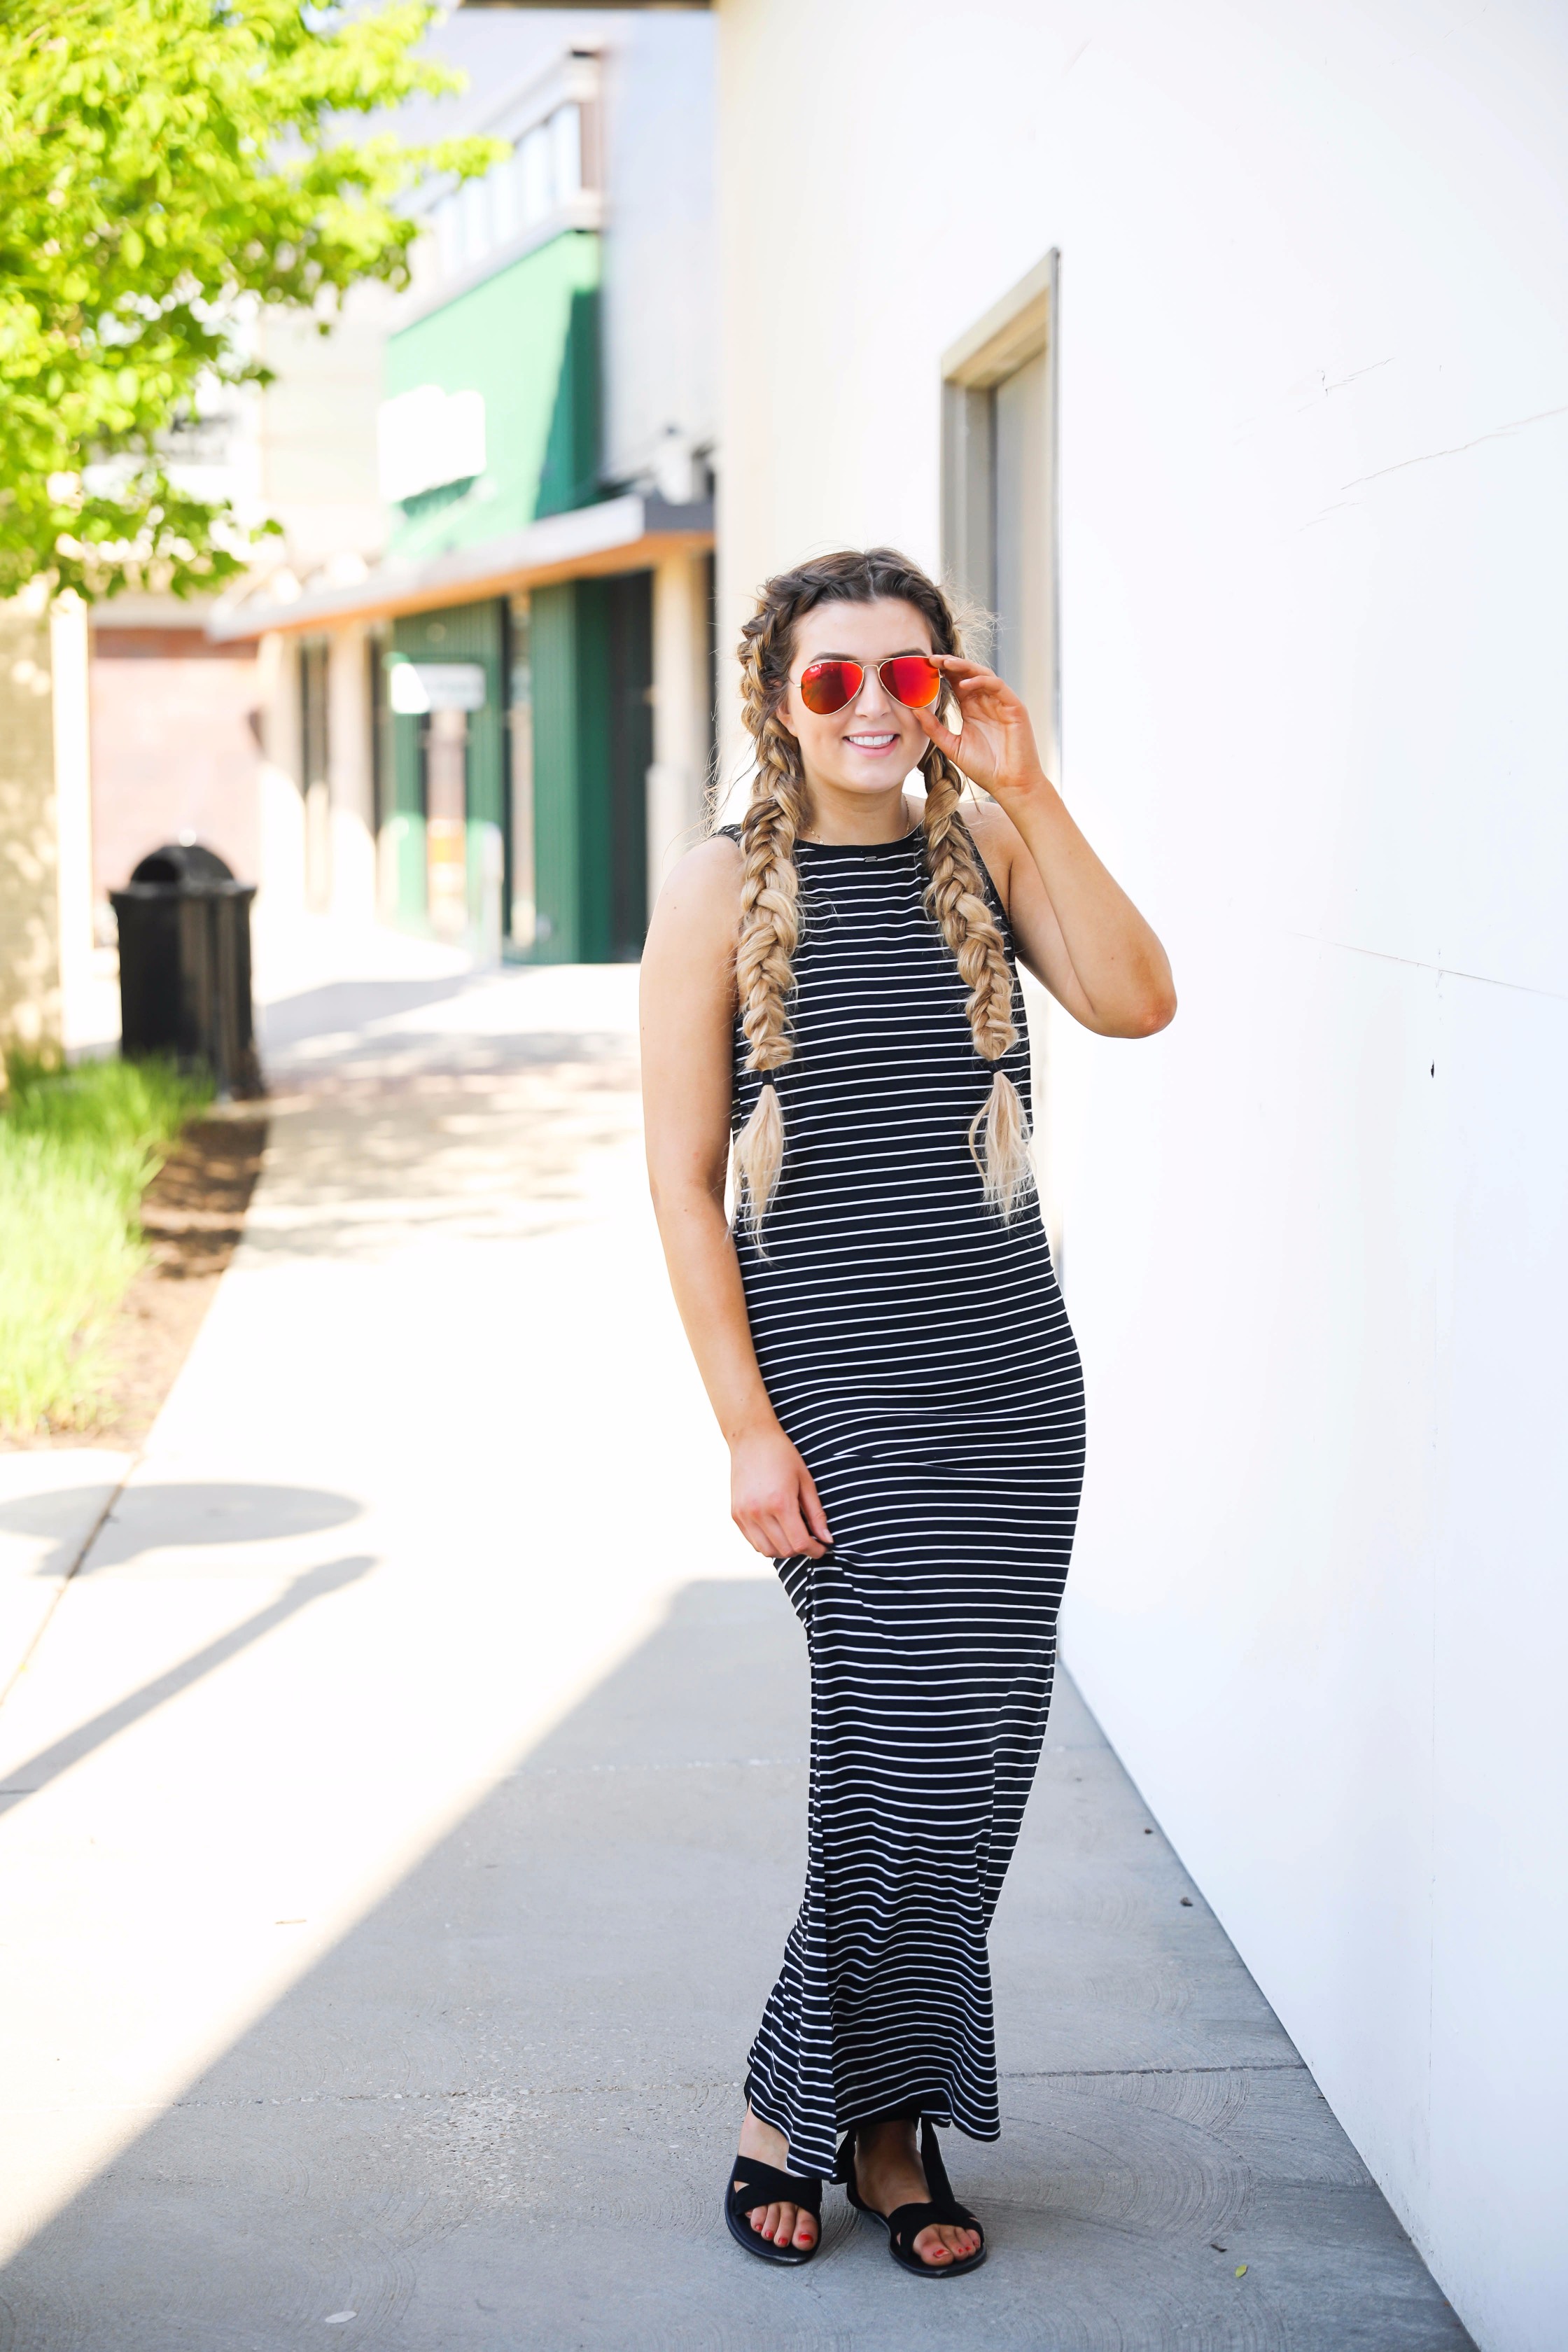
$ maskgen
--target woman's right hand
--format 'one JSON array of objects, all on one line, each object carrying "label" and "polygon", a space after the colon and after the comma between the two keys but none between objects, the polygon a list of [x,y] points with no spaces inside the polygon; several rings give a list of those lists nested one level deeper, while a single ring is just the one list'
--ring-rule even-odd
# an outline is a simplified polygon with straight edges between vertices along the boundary
[{"label": "woman's right hand", "polygon": [[731,1440],[731,1517],[752,1548],[773,1559],[803,1555],[815,1559],[822,1557],[833,1539],[816,1486],[798,1451],[776,1422],[770,1428],[744,1433]]}]

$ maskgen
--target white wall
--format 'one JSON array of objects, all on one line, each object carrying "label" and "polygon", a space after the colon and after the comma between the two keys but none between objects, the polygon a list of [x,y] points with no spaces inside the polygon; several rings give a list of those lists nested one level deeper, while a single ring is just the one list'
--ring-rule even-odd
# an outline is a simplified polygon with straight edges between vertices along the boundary
[{"label": "white wall", "polygon": [[[711,445],[716,424],[713,182],[714,27],[706,15],[673,13],[605,17],[605,117],[607,218],[603,296],[605,369],[604,465],[608,478],[629,481],[665,468],[660,456],[671,439],[686,447]],[[701,496],[701,482],[684,484],[674,475],[665,495]]]},{"label": "white wall", "polygon": [[88,606],[69,592],[53,605],[49,616],[54,786],[57,834],[61,1041],[68,1052],[100,1044],[108,1034],[118,1037],[118,1006],[104,1007],[97,973],[93,928],[92,804],[89,703],[89,639]]},{"label": "white wall", "polygon": [[1275,0],[1264,8],[1156,0],[724,0],[721,10],[723,642],[731,643],[752,582],[808,550],[880,538],[938,557],[938,355],[1054,245],[1062,250],[1064,782],[1073,808],[1171,945],[1183,1009],[1163,1038],[1136,1046],[1053,1035],[1052,1116],[1068,1295],[1090,1377],[1090,1467],[1067,1624],[1068,1655],[1092,1705],[1448,2293],[1487,2352],[1560,2347],[1568,2305],[1563,2008],[1565,1589],[1568,1053],[1568,697],[1563,690],[1568,470],[1566,15],[1550,0]]}]

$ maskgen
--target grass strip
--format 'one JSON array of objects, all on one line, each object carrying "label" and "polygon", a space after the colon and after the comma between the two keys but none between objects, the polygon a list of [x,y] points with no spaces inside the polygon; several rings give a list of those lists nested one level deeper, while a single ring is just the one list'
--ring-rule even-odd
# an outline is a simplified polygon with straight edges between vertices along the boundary
[{"label": "grass strip", "polygon": [[182,1074],[171,1062],[102,1060],[58,1070],[29,1057],[12,1056],[5,1065],[9,1085],[0,1098],[0,1430],[12,1436],[89,1429],[106,1403],[103,1345],[114,1312],[148,1255],[138,1215],[142,1195],[162,1165],[185,1120],[212,1098],[210,1083]]}]

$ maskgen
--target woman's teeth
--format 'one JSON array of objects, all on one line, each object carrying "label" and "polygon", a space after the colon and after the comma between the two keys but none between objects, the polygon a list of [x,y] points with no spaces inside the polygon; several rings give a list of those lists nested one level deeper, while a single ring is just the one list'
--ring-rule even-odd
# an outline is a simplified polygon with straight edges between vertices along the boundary
[{"label": "woman's teeth", "polygon": [[887,747],[898,740],[895,731],[874,733],[851,734],[846,737],[846,741],[859,748],[878,750]]}]

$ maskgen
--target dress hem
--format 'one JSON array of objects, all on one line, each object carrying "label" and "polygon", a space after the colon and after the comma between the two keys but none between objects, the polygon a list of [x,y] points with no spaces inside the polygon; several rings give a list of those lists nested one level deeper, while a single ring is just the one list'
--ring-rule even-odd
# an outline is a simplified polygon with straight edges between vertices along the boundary
[{"label": "dress hem", "polygon": [[927,2100],[916,2096],[882,2105],[866,2115],[835,2122],[830,2131],[836,2156],[826,2171],[817,2164],[795,2164],[790,2126],[782,2109],[772,2109],[764,2093],[761,2099],[754,2078],[749,2072],[744,2085],[744,2099],[755,2119],[780,2132],[786,2140],[787,2168],[799,2177],[832,2180],[837,2164],[837,2146],[844,2136],[860,2125],[901,2116],[931,2123],[938,2128],[954,2128],[965,2137],[981,2145],[996,2143],[1002,2138],[1000,2123],[985,2127],[968,2123],[953,2112],[951,2101]]}]

